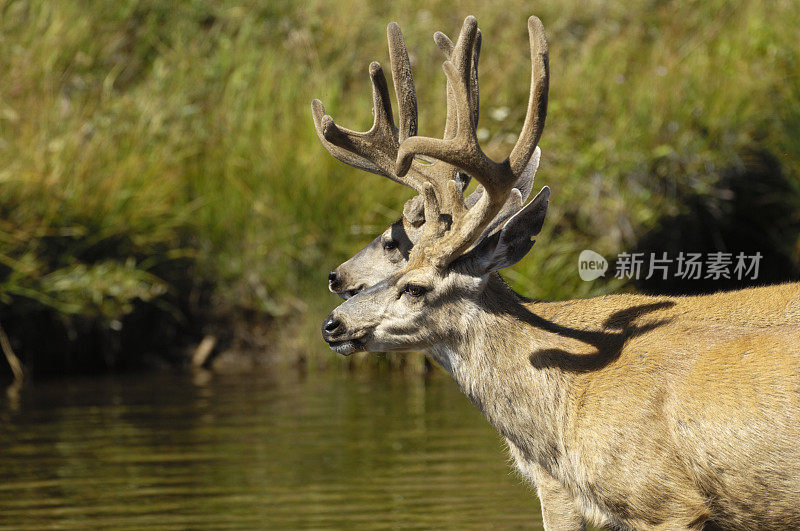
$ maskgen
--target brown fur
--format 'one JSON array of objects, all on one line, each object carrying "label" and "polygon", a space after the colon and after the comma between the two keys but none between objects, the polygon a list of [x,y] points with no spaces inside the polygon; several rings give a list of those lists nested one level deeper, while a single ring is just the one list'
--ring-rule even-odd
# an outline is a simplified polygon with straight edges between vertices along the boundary
[{"label": "brown fur", "polygon": [[508,441],[519,467],[538,484],[547,529],[580,529],[581,513],[598,523],[637,529],[700,528],[709,518],[726,529],[790,529],[800,525],[800,284],[787,284],[698,297],[654,297],[622,295],[553,303],[523,302],[505,286],[491,281],[479,303],[487,319],[478,332],[458,336],[448,348],[469,354],[453,377]]}]

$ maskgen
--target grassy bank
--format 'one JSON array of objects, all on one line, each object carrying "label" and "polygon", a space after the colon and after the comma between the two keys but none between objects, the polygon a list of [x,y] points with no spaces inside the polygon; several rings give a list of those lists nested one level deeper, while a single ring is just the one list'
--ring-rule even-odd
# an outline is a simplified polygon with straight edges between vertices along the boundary
[{"label": "grassy bank", "polygon": [[485,39],[481,63],[481,127],[487,129],[486,152],[497,159],[506,156],[524,117],[529,71],[525,19],[534,11],[546,24],[551,54],[551,99],[538,182],[554,189],[548,222],[534,252],[505,276],[528,296],[554,299],[589,295],[620,288],[619,282],[581,282],[574,267],[578,252],[587,247],[609,256],[625,250],[653,247],[653,237],[667,248],[677,248],[689,235],[704,234],[693,246],[731,250],[762,248],[771,252],[774,278],[796,274],[800,256],[800,56],[796,41],[800,10],[796,2],[565,2],[510,2],[491,10],[481,2],[465,2],[456,10],[448,2],[295,2],[0,1],[0,321],[24,362],[37,370],[135,366],[145,358],[161,359],[174,344],[193,344],[206,333],[227,334],[237,322],[246,331],[271,320],[292,333],[284,348],[310,345],[313,364],[328,364],[332,358],[318,342],[317,324],[337,301],[325,290],[326,273],[399,215],[409,191],[336,162],[318,143],[310,118],[309,101],[319,96],[340,125],[364,129],[371,122],[367,66],[372,59],[388,64],[384,27],[391,19],[401,23],[411,53],[420,104],[420,134],[439,135],[444,121],[444,79],[431,34],[438,29],[454,36],[466,14],[476,14]]}]

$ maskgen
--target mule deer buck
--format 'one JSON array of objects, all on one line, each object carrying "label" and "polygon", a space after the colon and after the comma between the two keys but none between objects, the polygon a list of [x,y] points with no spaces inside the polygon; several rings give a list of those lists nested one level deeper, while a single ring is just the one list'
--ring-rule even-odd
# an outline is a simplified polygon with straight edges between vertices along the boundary
[{"label": "mule deer buck", "polygon": [[[477,30],[475,18],[467,17],[445,70],[451,91],[448,126],[442,139],[418,137],[405,120],[402,101],[400,131],[394,129],[385,81],[375,74],[375,127],[365,135],[339,129],[315,101],[313,110],[323,138],[338,158],[352,157],[364,167],[401,183],[408,178],[421,182],[425,223],[405,265],[376,284],[351,296],[330,314],[321,327],[324,338],[335,352],[425,350],[443,367],[506,440],[518,468],[537,485],[546,529],[584,529],[586,522],[623,529],[800,529],[800,284],[788,284],[694,297],[620,295],[550,303],[527,300],[510,289],[495,272],[520,260],[532,247],[531,237],[540,231],[548,205],[549,191],[545,186],[532,202],[496,230],[487,230],[515,192],[514,187],[537,145],[545,120],[548,76],[546,43],[540,20],[532,16],[528,22],[533,73],[528,111],[520,137],[507,159],[498,163],[488,158],[478,144],[475,128],[477,103],[470,80]],[[473,206],[467,205],[451,167],[478,180],[485,189]],[[433,172],[419,158],[436,161],[449,171]],[[374,131],[387,131],[376,141]]]}]

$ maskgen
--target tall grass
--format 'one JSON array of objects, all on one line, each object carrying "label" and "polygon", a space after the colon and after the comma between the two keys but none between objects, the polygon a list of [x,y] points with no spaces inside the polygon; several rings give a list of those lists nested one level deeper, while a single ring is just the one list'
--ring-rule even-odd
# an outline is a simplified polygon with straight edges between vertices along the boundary
[{"label": "tall grass", "polygon": [[548,123],[541,144],[544,155],[537,181],[554,189],[547,226],[530,256],[506,275],[514,285],[529,296],[547,298],[584,296],[620,288],[617,282],[583,283],[573,271],[578,251],[587,247],[607,255],[628,249],[663,220],[686,212],[688,197],[722,212],[731,195],[721,183],[730,172],[747,172],[755,152],[771,159],[791,190],[779,199],[796,214],[777,242],[798,264],[800,204],[800,55],[796,42],[800,6],[796,1],[690,2],[505,2],[499,6],[469,0],[454,8],[451,2],[287,2],[33,1],[0,0],[0,316],[16,348],[31,362],[30,326],[61,328],[66,342],[88,332],[114,336],[137,324],[136,312],[164,312],[180,329],[213,314],[283,317],[304,345],[316,342],[316,324],[336,301],[325,290],[326,271],[341,262],[397,216],[410,191],[340,164],[325,152],[313,131],[308,102],[319,96],[340,125],[365,129],[371,120],[367,66],[372,59],[386,63],[385,24],[393,19],[401,23],[411,55],[420,105],[420,134],[439,135],[444,122],[442,59],[430,36],[438,29],[455,36],[466,13],[476,14],[485,39],[480,69],[482,118],[487,153],[497,159],[506,156],[523,121],[530,69],[525,20],[533,12],[544,21],[550,43],[551,83]]}]

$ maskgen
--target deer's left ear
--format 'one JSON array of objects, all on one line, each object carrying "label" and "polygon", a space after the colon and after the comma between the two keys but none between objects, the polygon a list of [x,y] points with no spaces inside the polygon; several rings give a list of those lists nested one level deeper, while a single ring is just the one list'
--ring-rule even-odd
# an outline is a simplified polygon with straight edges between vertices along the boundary
[{"label": "deer's left ear", "polygon": [[541,231],[549,203],[550,189],[546,185],[529,204],[524,207],[507,221],[499,231],[486,238],[482,244],[475,248],[473,257],[479,271],[483,273],[499,270],[514,265],[524,257],[532,247],[534,242],[533,237]]}]

